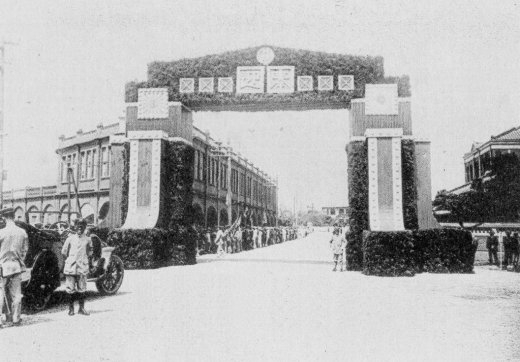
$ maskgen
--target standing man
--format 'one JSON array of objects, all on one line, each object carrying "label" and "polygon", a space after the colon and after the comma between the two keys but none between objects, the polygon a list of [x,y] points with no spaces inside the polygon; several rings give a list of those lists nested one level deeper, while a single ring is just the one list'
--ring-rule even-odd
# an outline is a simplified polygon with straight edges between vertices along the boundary
[{"label": "standing man", "polygon": [[[11,303],[10,310],[12,314],[13,325],[20,325],[22,293],[21,289],[22,275],[26,268],[24,262],[28,249],[28,234],[14,223],[14,208],[5,208],[0,212],[0,216],[4,217],[6,226],[0,230],[0,314],[3,309],[6,298],[6,292],[9,293]],[[0,327],[2,327],[2,322],[0,318]]]},{"label": "standing man", "polygon": [[87,277],[89,269],[89,258],[92,254],[92,243],[91,238],[85,235],[85,231],[87,224],[86,220],[82,219],[78,219],[76,223],[77,230],[76,234],[71,234],[66,240],[61,251],[65,259],[64,273],[66,278],[66,289],[69,299],[69,316],[74,315],[74,300],[79,299],[79,307],[78,314],[89,316],[89,314],[84,308]]},{"label": "standing man", "polygon": [[505,232],[506,236],[503,239],[503,249],[504,253],[503,258],[502,269],[506,270],[508,266],[508,265],[512,264],[512,259],[511,246],[512,244],[511,231],[507,231]]},{"label": "standing man", "polygon": [[486,246],[488,250],[489,264],[494,264],[498,266],[499,265],[498,256],[498,239],[495,235],[495,234],[493,230],[491,230],[489,235],[487,238],[486,242]]},{"label": "standing man", "polygon": [[345,240],[340,232],[340,228],[336,227],[333,232],[332,237],[330,241],[330,246],[333,252],[334,267],[333,271],[336,271],[338,262],[340,263],[340,271],[343,272],[343,257],[346,244]]}]

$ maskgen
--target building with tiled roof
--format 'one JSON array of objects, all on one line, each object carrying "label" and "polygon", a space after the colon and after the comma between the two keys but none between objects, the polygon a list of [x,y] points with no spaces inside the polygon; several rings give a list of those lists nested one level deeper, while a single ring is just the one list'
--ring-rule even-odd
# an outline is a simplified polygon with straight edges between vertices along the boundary
[{"label": "building with tiled roof", "polygon": [[520,158],[520,127],[510,129],[495,136],[491,136],[490,140],[483,143],[474,143],[471,148],[471,151],[464,155],[465,175],[465,179],[466,183],[471,183],[474,179],[482,177],[489,168],[490,167],[492,158],[504,153],[516,153]]}]

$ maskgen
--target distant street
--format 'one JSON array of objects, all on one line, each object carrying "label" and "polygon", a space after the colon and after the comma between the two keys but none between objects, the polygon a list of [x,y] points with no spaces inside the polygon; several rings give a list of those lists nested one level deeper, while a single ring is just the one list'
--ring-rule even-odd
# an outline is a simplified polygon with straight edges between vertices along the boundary
[{"label": "distant street", "polygon": [[390,278],[368,277],[358,272],[332,272],[331,255],[328,247],[329,233],[315,232],[306,238],[217,259],[214,255],[202,257],[197,265],[141,271],[127,271],[119,293],[111,297],[99,297],[92,284],[86,306],[92,316],[67,316],[66,304],[59,301],[60,291],[55,295],[53,305],[45,312],[24,316],[24,326],[0,329],[0,361],[318,361],[471,361],[520,360],[520,274],[493,270],[480,266],[473,275],[424,274],[409,278]]}]

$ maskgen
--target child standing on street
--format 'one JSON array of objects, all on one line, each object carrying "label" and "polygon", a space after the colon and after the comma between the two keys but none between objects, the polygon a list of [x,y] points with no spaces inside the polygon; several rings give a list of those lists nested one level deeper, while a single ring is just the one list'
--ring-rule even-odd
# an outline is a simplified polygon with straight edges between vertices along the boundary
[{"label": "child standing on street", "polygon": [[340,228],[335,228],[333,232],[332,238],[330,241],[330,246],[333,252],[334,267],[333,271],[336,271],[338,262],[339,260],[340,266],[340,271],[343,272],[343,256],[346,245],[346,241],[340,232]]}]

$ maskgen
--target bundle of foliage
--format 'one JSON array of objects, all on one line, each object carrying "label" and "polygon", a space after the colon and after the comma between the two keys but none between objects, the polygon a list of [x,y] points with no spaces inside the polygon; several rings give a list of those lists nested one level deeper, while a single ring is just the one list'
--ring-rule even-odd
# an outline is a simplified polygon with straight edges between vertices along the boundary
[{"label": "bundle of foliage", "polygon": [[414,140],[407,140],[403,139],[401,145],[402,173],[402,184],[403,206],[403,219],[405,230],[413,230],[418,228],[417,197],[417,187],[415,175],[416,171],[415,162],[416,162],[415,147]]},{"label": "bundle of foliage", "polygon": [[161,229],[157,228],[149,229],[117,229],[112,231],[109,235],[108,240],[108,244],[115,247],[114,253],[121,257],[124,262],[125,268],[130,269],[143,269],[156,268],[169,265],[176,265],[195,264],[195,254],[188,252],[195,249],[195,233],[189,228],[179,226],[173,229]]},{"label": "bundle of foliage", "polygon": [[514,222],[520,220],[520,161],[515,154],[504,154],[492,158],[484,177],[474,180],[469,191],[461,194],[456,194],[443,190],[438,192],[433,202],[434,209],[445,213],[436,212],[435,216],[439,222],[455,222],[463,226],[464,222]]},{"label": "bundle of foliage", "polygon": [[414,246],[414,239],[411,231],[383,232],[377,232],[372,231],[364,233],[363,242],[363,274],[381,276],[413,276],[417,270],[416,256]]},{"label": "bundle of foliage", "polygon": [[414,231],[414,247],[416,251],[417,263],[421,271],[433,273],[471,273],[473,269],[474,258],[476,250],[476,246],[472,242],[472,236],[469,231],[458,229],[429,229]]},{"label": "bundle of foliage", "polygon": [[366,142],[350,142],[347,146],[348,164],[349,202],[350,214],[349,221],[350,231],[347,235],[347,247],[346,251],[347,267],[348,270],[361,270],[363,264],[362,243],[362,232],[369,229],[368,212],[368,151]]},{"label": "bundle of foliage", "polygon": [[182,142],[169,141],[163,144],[161,175],[161,188],[162,192],[161,217],[158,227],[163,227],[167,229],[173,228],[178,225],[188,226],[194,223],[191,207],[193,202],[193,195],[192,190],[193,182],[194,152],[193,147]]},{"label": "bundle of foliage", "polygon": [[[137,102],[137,89],[153,87],[168,87],[170,101],[180,101],[192,108],[233,105],[263,104],[267,109],[283,109],[289,104],[305,107],[315,104],[317,108],[324,105],[331,106],[335,104],[343,107],[347,106],[352,98],[363,97],[365,83],[397,83],[400,96],[405,97],[410,96],[409,76],[395,77],[384,77],[383,57],[359,56],[345,55],[275,47],[271,47],[275,53],[275,57],[271,65],[291,65],[295,67],[295,76],[303,75],[313,76],[314,84],[313,91],[303,92],[296,92],[289,94],[271,94],[267,93],[253,94],[236,94],[234,90],[230,93],[218,93],[217,77],[231,77],[236,86],[236,70],[238,66],[259,66],[256,56],[259,46],[240,50],[190,59],[185,59],[169,62],[151,62],[148,67],[148,80],[144,82],[131,82],[126,85],[126,102]],[[354,75],[355,87],[354,91],[343,91],[338,89],[337,75]],[[198,77],[215,77],[214,93],[198,93]],[[333,91],[317,91],[318,75],[334,75]],[[179,92],[179,78],[195,78],[195,92],[188,94]]]},{"label": "bundle of foliage", "polygon": [[472,237],[470,232],[460,229],[425,229],[427,230],[375,232],[365,232],[363,242],[363,273],[368,275],[387,276],[411,276],[419,272],[444,273],[472,273],[476,248],[472,241]]}]

